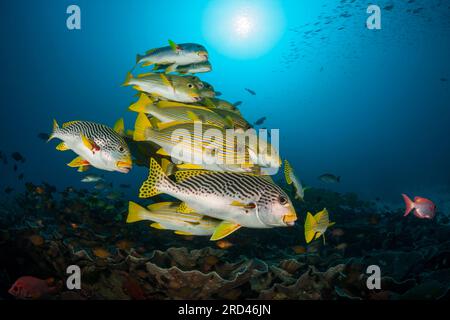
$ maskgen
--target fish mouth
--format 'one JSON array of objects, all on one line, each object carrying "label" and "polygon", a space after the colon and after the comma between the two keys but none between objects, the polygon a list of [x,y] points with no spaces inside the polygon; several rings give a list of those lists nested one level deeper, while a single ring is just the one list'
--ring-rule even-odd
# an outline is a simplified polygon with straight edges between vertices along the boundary
[{"label": "fish mouth", "polygon": [[204,60],[207,60],[208,58],[208,53],[205,51],[200,51],[197,53],[200,57],[204,57]]},{"label": "fish mouth", "polygon": [[283,216],[283,222],[288,226],[292,226],[294,225],[296,220],[297,220],[297,215],[294,213],[289,213]]},{"label": "fish mouth", "polygon": [[202,100],[203,99],[199,96],[192,96],[192,100],[193,98],[194,102],[198,102]]},{"label": "fish mouth", "polygon": [[131,160],[127,160],[125,161],[118,161],[116,164],[118,171],[124,173],[128,173],[132,168],[132,162]]}]

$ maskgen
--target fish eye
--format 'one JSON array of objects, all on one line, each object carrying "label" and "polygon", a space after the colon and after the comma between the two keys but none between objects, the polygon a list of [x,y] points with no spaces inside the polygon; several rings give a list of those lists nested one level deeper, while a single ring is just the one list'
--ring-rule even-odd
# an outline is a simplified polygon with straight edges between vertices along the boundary
[{"label": "fish eye", "polygon": [[119,147],[119,150],[122,154],[125,150],[125,148],[123,147]]},{"label": "fish eye", "polygon": [[288,201],[287,198],[283,196],[279,196],[279,201],[281,205],[283,205],[287,204]]},{"label": "fish eye", "polygon": [[194,87],[193,84],[189,83],[188,86],[188,87],[192,89]]}]

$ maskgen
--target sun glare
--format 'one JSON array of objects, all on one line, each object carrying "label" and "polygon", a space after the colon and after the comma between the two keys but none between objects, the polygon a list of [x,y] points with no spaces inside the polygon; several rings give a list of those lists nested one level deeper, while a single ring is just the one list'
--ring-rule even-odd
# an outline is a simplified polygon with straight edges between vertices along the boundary
[{"label": "sun glare", "polygon": [[239,15],[235,17],[234,22],[234,29],[238,36],[245,37],[249,36],[249,35],[253,30],[253,24],[250,18],[246,15]]}]

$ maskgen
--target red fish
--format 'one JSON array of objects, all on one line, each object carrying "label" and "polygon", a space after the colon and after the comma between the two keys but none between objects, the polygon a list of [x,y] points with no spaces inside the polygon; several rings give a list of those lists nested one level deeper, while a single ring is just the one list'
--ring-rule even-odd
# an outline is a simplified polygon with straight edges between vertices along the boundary
[{"label": "red fish", "polygon": [[12,287],[10,288],[8,292],[15,297],[19,299],[34,300],[38,299],[48,294],[52,293],[57,289],[54,287],[50,287],[49,284],[50,281],[40,279],[30,276],[23,276],[16,280]]},{"label": "red fish", "polygon": [[407,216],[414,209],[414,215],[419,218],[424,219],[432,219],[435,215],[436,206],[432,201],[425,198],[419,197],[415,197],[413,202],[407,195],[403,194],[402,195],[405,202],[406,208],[404,216]]}]

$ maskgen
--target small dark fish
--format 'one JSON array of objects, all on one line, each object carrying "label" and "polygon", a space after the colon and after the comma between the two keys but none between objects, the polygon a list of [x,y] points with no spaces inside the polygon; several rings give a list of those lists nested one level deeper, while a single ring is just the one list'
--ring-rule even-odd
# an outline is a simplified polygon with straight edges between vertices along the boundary
[{"label": "small dark fish", "polygon": [[6,187],[4,190],[4,191],[6,194],[10,194],[14,189],[10,187]]},{"label": "small dark fish", "polygon": [[233,106],[237,107],[241,105],[242,103],[242,101],[238,101],[234,103]]},{"label": "small dark fish", "polygon": [[329,173],[323,174],[317,178],[323,182],[330,183],[339,183],[341,178],[340,176],[336,176],[332,174]]},{"label": "small dark fish", "polygon": [[248,88],[246,88],[244,89],[252,95],[256,95],[256,92]]},{"label": "small dark fish", "polygon": [[23,180],[24,176],[23,172],[22,174],[21,174],[18,176],[18,180]]},{"label": "small dark fish", "polygon": [[256,125],[260,125],[264,123],[267,118],[265,117],[263,117],[259,119],[253,124]]},{"label": "small dark fish", "polygon": [[126,189],[127,188],[131,188],[131,185],[127,184],[120,184],[119,187],[122,188]]},{"label": "small dark fish", "polygon": [[47,141],[50,137],[50,135],[46,133],[40,133],[36,136],[40,139],[44,141]]},{"label": "small dark fish", "polygon": [[383,10],[390,11],[394,8],[394,5],[392,4],[390,4],[386,6],[383,8]]},{"label": "small dark fish", "polygon": [[217,96],[222,96],[222,93],[218,91],[215,91],[215,96],[216,96],[219,97]]},{"label": "small dark fish", "polygon": [[14,164],[13,168],[14,172],[17,172],[18,168],[17,164]]},{"label": "small dark fish", "polygon": [[15,161],[24,163],[25,162],[25,158],[18,152],[15,152],[11,154],[11,156]]},{"label": "small dark fish", "polygon": [[448,80],[448,79],[444,77],[439,79],[441,80],[439,81],[443,82],[447,82]]}]

